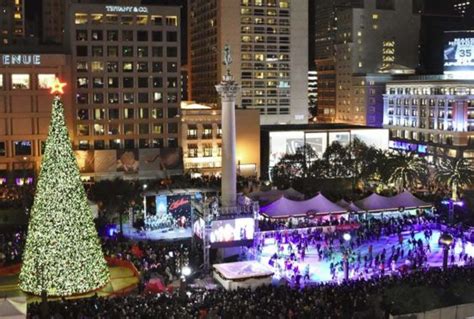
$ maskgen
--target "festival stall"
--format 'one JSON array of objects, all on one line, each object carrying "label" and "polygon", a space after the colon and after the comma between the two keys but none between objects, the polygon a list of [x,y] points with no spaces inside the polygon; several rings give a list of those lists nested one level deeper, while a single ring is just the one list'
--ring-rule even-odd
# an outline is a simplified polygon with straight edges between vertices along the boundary
[{"label": "festival stall", "polygon": [[266,265],[262,264],[257,261],[244,261],[242,262],[238,262],[219,264],[213,265],[213,277],[227,290],[234,290],[240,288],[251,288],[252,290],[259,286],[271,284],[274,273],[271,268]]},{"label": "festival stall", "polygon": [[310,199],[303,201],[295,201],[282,197],[278,200],[265,206],[261,207],[260,212],[263,216],[274,219],[289,218],[303,218],[305,217],[322,219],[323,220],[331,218],[340,218],[342,217],[347,218],[347,210],[332,202],[319,193],[318,195]]},{"label": "festival stall", "polygon": [[369,216],[376,218],[387,217],[397,217],[405,215],[416,215],[420,209],[431,209],[433,205],[430,203],[425,202],[419,199],[409,192],[405,191],[395,196],[387,197],[374,193],[367,197],[359,201],[355,202],[356,206],[361,208],[361,211],[366,213],[366,217]]}]

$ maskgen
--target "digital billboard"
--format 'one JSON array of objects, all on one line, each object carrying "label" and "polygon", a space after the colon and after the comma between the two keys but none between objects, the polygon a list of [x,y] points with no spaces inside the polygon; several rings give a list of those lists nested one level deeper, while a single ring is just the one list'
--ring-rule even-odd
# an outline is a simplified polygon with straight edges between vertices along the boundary
[{"label": "digital billboard", "polygon": [[215,220],[211,222],[211,230],[210,237],[211,247],[215,248],[218,247],[225,247],[238,246],[251,245],[253,242],[255,227],[255,222],[253,218],[247,217],[245,218],[228,219],[220,220]]},{"label": "digital billboard", "polygon": [[474,32],[470,31],[451,31],[445,32],[444,43],[444,73],[461,73],[474,71]]}]

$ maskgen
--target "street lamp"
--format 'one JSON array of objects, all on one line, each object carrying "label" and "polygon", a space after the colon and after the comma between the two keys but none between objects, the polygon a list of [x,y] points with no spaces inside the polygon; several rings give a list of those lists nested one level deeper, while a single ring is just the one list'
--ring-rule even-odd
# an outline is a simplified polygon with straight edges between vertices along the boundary
[{"label": "street lamp", "polygon": [[453,236],[448,233],[444,233],[440,236],[439,241],[439,243],[443,245],[443,270],[446,271],[448,267],[448,262],[449,248],[453,242]]},{"label": "street lamp", "polygon": [[183,266],[181,270],[181,275],[180,290],[180,294],[183,298],[185,295],[187,286],[186,277],[190,276],[192,272],[191,268],[188,266]]}]

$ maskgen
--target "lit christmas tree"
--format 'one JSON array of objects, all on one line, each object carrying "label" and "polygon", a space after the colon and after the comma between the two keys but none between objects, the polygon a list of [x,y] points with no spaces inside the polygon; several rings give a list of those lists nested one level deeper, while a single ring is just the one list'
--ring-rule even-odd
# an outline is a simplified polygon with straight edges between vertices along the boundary
[{"label": "lit christmas tree", "polygon": [[63,104],[59,95],[62,91],[63,84],[56,79],[51,91],[52,94],[57,93],[53,100],[51,120],[40,171],[38,183],[30,218],[28,232],[20,276],[20,287],[23,291],[39,295],[43,291],[52,296],[64,296],[88,292],[106,285],[109,280],[109,271],[101,247],[79,171],[69,138],[63,111]]}]

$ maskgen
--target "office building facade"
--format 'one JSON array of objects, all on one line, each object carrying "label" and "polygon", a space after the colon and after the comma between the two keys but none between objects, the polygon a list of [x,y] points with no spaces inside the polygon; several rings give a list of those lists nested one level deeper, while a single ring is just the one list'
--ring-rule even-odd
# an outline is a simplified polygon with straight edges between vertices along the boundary
[{"label": "office building facade", "polygon": [[76,99],[74,104],[76,140],[74,145],[79,149],[122,149],[178,147],[180,91],[180,61],[179,8],[150,6],[146,7],[97,5],[93,4],[71,4],[70,13],[73,19],[70,32],[74,86]]},{"label": "office building facade", "polygon": [[[20,185],[24,183],[33,183],[33,179],[40,167],[42,152],[48,131],[52,106],[52,98],[49,88],[50,83],[58,76],[62,81],[70,82],[71,77],[70,70],[70,57],[62,54],[0,54],[1,58],[0,63],[0,184],[13,183]],[[72,129],[72,97],[70,84],[65,90],[66,94],[62,98],[64,105],[66,122]],[[70,129],[70,133],[73,138],[75,133]]]},{"label": "office building facade", "polygon": [[387,84],[386,93],[384,97],[384,127],[390,129],[390,148],[412,151],[427,155],[430,160],[437,157],[465,158],[474,159],[474,81],[448,80],[439,76],[438,79],[416,79],[400,81],[393,81]]},{"label": "office building facade", "polygon": [[308,118],[307,78],[301,75],[308,72],[308,2],[291,0],[247,0],[243,1],[205,0],[190,0],[188,4],[188,60],[190,76],[190,99],[206,104],[218,104],[214,86],[220,82],[225,72],[222,62],[222,51],[225,44],[230,44],[232,51],[233,62],[230,68],[235,79],[243,86],[236,103],[238,107],[257,109],[260,111],[262,124],[306,123]]},{"label": "office building facade", "polygon": [[[221,137],[222,133],[221,120],[222,115],[220,109],[197,104],[188,104],[182,108],[182,122],[181,137],[182,141],[184,169],[191,174],[208,175],[221,175],[222,149],[222,142]],[[260,131],[259,110],[252,110],[236,109],[236,148],[237,170],[241,176],[260,176]]]}]

